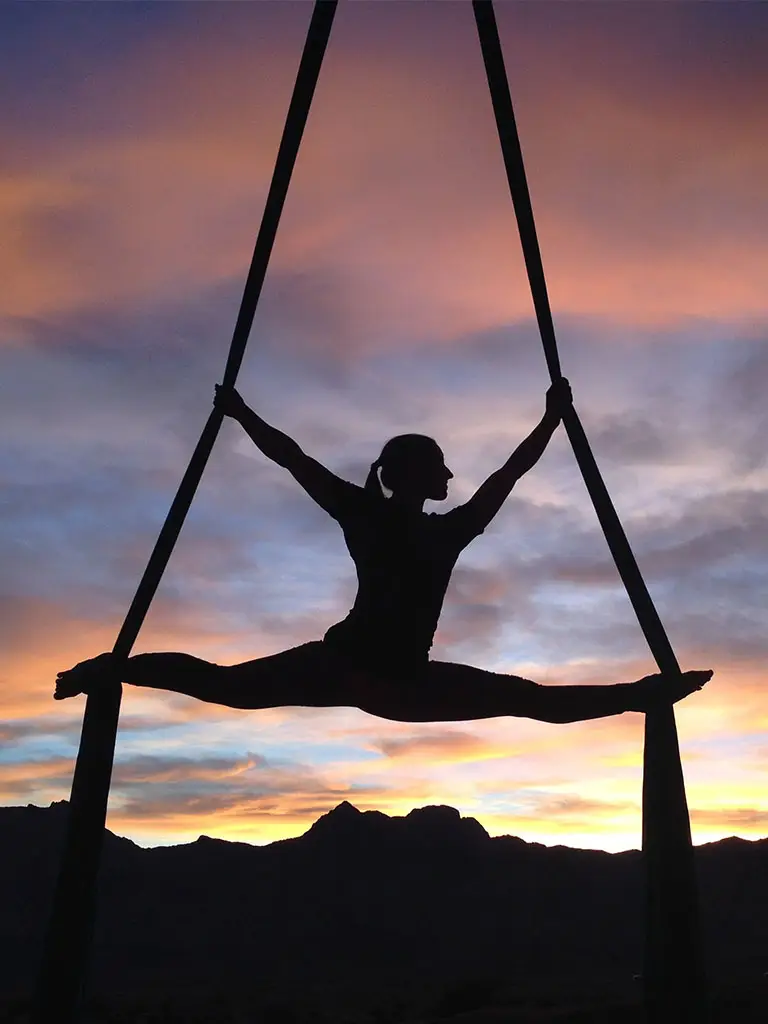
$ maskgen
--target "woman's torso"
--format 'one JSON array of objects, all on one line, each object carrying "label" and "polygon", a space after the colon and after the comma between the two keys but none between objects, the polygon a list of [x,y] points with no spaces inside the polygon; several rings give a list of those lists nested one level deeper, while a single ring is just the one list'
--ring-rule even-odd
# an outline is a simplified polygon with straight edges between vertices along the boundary
[{"label": "woman's torso", "polygon": [[404,510],[386,499],[373,496],[359,487],[337,518],[343,530],[347,546],[357,570],[358,590],[354,604],[346,618],[329,629],[323,639],[341,654],[372,667],[415,667],[427,661],[453,568],[461,551],[477,533],[460,507],[442,515]]}]

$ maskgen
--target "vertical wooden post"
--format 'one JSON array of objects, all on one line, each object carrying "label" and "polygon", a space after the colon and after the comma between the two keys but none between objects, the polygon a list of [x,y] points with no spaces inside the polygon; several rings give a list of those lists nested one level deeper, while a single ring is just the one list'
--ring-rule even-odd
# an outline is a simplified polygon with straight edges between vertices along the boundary
[{"label": "vertical wooden post", "polygon": [[[700,938],[697,889],[690,826],[674,713],[671,706],[646,715],[643,794],[643,848],[647,887],[644,980],[647,1015],[652,1024],[705,1024],[708,1016],[708,997]],[[553,382],[561,376],[560,362],[522,154],[492,0],[473,0],[473,8],[506,170],[547,365]],[[598,468],[585,433],[574,408],[562,419],[583,478],[619,573],[648,644],[661,672],[671,676],[681,671]]]},{"label": "vertical wooden post", "polygon": [[[68,824],[49,928],[46,937],[34,1013],[35,1024],[75,1024],[79,1016],[96,909],[96,891],[121,698],[121,683],[114,681],[87,698],[80,743],[71,792]],[[223,384],[233,387],[242,361],[333,22],[338,0],[316,0],[293,92],[225,370]],[[113,649],[118,664],[128,658],[179,535],[222,422],[222,414],[214,409],[208,418]]]}]

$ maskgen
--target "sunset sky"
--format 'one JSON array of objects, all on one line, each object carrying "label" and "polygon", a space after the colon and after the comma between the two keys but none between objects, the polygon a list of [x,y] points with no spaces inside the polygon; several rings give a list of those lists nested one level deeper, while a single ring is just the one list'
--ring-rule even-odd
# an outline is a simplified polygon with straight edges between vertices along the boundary
[{"label": "sunset sky", "polygon": [[[0,804],[46,804],[68,797],[85,699],[51,701],[55,672],[112,646],[220,380],[309,17],[311,3],[4,4],[0,8]],[[563,364],[597,458],[682,666],[717,670],[708,688],[676,709],[695,842],[768,835],[768,451],[768,4],[595,2],[496,3]],[[341,476],[360,483],[389,435],[414,430],[437,437],[456,476],[447,507],[465,499],[538,421],[548,385],[469,2],[382,2],[340,4],[239,384],[246,401]],[[341,800],[391,814],[443,802],[479,819],[491,834],[614,850],[639,846],[643,719],[637,713],[564,727],[508,718],[477,724],[398,726],[349,709],[237,712],[174,695],[126,687],[107,826],[145,845],[185,842],[204,834],[259,843],[297,835]],[[656,670],[605,546],[563,430],[487,531],[462,557],[450,588],[434,654],[552,683],[627,681]],[[235,423],[226,422],[136,649],[186,651],[224,664],[318,639],[351,606],[355,576],[339,529],[282,470],[267,463]]]}]

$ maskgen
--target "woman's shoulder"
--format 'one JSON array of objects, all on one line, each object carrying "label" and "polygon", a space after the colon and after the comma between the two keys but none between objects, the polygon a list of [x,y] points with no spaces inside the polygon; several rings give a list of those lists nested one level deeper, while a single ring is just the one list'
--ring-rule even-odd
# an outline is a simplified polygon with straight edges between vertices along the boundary
[{"label": "woman's shoulder", "polygon": [[480,523],[470,504],[461,504],[443,513],[430,513],[429,518],[435,522],[435,528],[450,536],[454,536],[459,543],[466,544],[484,531],[484,525]]},{"label": "woman's shoulder", "polygon": [[340,520],[347,518],[358,518],[362,516],[372,515],[379,511],[384,502],[360,485],[340,479],[339,500],[336,518]]}]

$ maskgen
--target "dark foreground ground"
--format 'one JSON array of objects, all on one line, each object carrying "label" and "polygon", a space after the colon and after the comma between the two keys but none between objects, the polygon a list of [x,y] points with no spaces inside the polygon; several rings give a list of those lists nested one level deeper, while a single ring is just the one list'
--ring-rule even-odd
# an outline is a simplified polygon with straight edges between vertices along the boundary
[{"label": "dark foreground ground", "polygon": [[[205,838],[177,847],[144,849],[107,832],[85,1024],[204,1024],[428,1024],[442,1020],[465,1024],[492,1024],[554,1021],[587,1024],[645,1024],[637,975],[642,968],[643,875],[640,854],[547,848],[512,837],[491,838],[478,822],[446,807],[423,808],[397,819],[344,804],[319,819],[303,837],[262,847]],[[696,849],[704,942],[711,968],[715,1010],[712,1024],[768,1024],[768,841],[727,840]],[[0,1021],[25,1022],[36,977],[68,807],[0,808]]]},{"label": "dark foreground ground", "polygon": [[[495,979],[467,979],[438,991],[430,989],[392,992],[354,990],[308,991],[301,993],[254,992],[238,994],[209,991],[143,994],[113,993],[90,997],[86,1005],[82,1024],[436,1024],[443,1021],[460,1024],[642,1024],[646,1021],[638,996],[609,990],[598,991],[594,986],[559,983],[557,992],[544,983],[510,987]],[[752,981],[721,983],[714,993],[714,1014],[711,1024],[764,1024],[768,1019],[768,978]],[[0,1020],[5,1024],[28,1024],[27,999],[0,1000]]]}]

